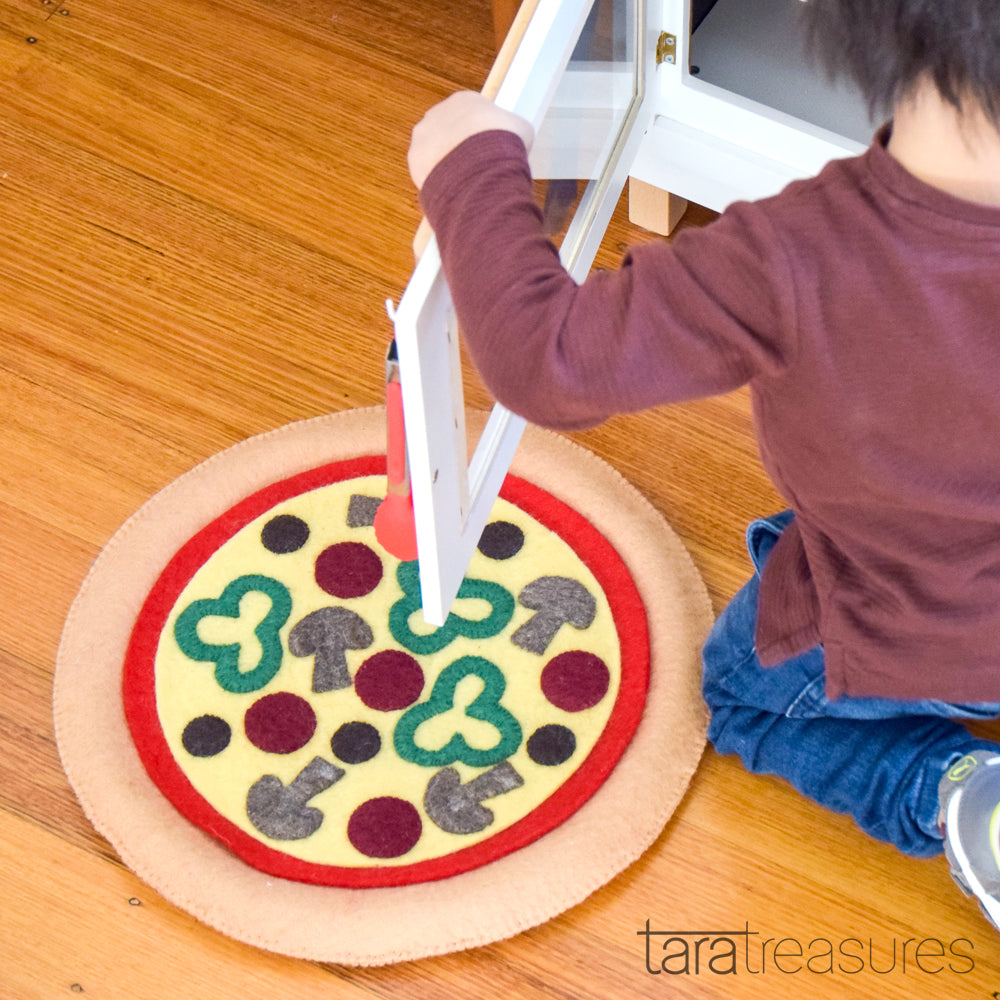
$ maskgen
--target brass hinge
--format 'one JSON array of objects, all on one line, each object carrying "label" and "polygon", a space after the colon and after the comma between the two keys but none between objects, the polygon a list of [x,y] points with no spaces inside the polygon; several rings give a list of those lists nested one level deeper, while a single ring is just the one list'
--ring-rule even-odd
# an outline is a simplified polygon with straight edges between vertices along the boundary
[{"label": "brass hinge", "polygon": [[665,32],[661,32],[658,39],[656,49],[656,63],[659,65],[665,62],[669,64],[675,64],[676,60],[676,46],[677,40],[675,35]]}]

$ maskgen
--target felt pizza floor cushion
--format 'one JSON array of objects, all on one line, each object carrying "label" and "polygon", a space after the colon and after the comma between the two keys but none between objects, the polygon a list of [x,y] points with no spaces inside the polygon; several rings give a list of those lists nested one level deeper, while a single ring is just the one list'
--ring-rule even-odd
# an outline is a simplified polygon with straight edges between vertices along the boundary
[{"label": "felt pizza floor cushion", "polygon": [[[377,965],[468,948],[508,937],[561,913],[612,879],[654,842],[683,795],[705,745],[706,714],[700,695],[700,648],[712,620],[708,595],[685,549],[657,512],[605,462],[556,435],[529,427],[445,627],[431,628],[420,615],[417,563],[398,561],[379,546],[372,521],[385,487],[385,410],[373,407],[297,423],[244,442],[204,462],[153,497],[117,532],[96,561],[68,615],[57,663],[54,712],[63,765],[88,816],[132,870],[169,900],[227,935],[279,953],[342,964]],[[482,415],[471,416],[470,434],[482,430]]]}]

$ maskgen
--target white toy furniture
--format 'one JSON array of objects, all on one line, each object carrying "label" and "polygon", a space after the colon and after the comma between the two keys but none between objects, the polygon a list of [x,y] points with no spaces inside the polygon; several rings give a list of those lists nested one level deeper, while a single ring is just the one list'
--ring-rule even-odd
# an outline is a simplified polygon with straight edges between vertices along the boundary
[{"label": "white toy furniture", "polygon": [[632,220],[661,233],[671,227],[643,210],[652,188],[720,211],[734,200],[759,198],[777,192],[792,179],[815,174],[828,160],[858,153],[867,146],[875,128],[859,95],[847,85],[831,85],[811,63],[806,52],[800,19],[802,0],[719,0],[690,4],[684,0],[649,0],[649,21],[658,26],[658,63],[651,90],[655,118],[630,169]]},{"label": "white toy furniture", "polygon": [[[564,264],[578,282],[587,274],[626,180],[630,178],[630,214],[634,221],[656,232],[670,232],[688,199],[718,211],[737,199],[758,198],[780,190],[790,180],[817,172],[829,159],[855,154],[866,146],[873,128],[857,94],[828,85],[806,62],[796,20],[802,0],[590,0],[524,0],[484,92],[535,124],[537,138],[530,155],[534,177],[547,179],[557,195],[581,180],[586,186],[559,247]],[[524,428],[523,421],[497,405],[470,462],[467,455],[457,330],[435,243],[431,239],[393,316],[398,351],[425,621],[440,626],[452,604]]]}]

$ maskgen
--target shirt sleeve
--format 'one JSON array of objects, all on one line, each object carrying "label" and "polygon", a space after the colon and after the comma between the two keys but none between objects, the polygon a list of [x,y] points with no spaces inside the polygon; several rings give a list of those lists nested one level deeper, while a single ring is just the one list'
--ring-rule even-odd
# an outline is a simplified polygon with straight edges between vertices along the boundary
[{"label": "shirt sleeve", "polygon": [[552,243],[545,237],[523,143],[514,133],[495,131],[472,136],[435,166],[421,192],[421,203],[436,236],[462,335],[488,388],[502,404],[534,423],[563,430],[592,426],[617,413],[726,392],[785,365],[794,347],[794,302],[790,269],[765,211],[748,202],[734,206],[707,227],[684,231],[674,241],[656,240],[630,250],[618,270],[595,270],[578,286],[566,272]]}]

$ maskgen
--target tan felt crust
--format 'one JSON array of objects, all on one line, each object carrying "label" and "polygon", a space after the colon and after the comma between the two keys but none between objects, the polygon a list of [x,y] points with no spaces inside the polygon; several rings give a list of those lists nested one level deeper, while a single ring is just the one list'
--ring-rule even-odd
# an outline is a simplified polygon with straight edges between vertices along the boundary
[{"label": "tan felt crust", "polygon": [[[385,412],[380,406],[300,422],[240,443],[199,465],[154,496],[117,532],[95,562],[68,616],[57,660],[54,701],[56,733],[65,770],[90,820],[138,876],[176,905],[229,936],[278,953],[346,965],[380,965],[469,948],[507,938],[560,914],[612,879],[653,843],[683,796],[705,745],[706,715],[700,693],[700,648],[713,619],[708,594],[686,550],[653,507],[607,464],[562,437],[529,427],[511,470],[571,505],[607,536],[629,567],[645,604],[651,633],[652,669],[647,707],[633,741],[601,789],[565,823],[533,844],[478,869],[445,880],[393,888],[350,890],[280,880],[251,868],[178,814],[148,778],[134,748],[124,717],[120,687],[123,656],[140,606],[168,560],[196,531],[249,494],[273,482],[327,463],[385,451]],[[478,434],[484,420],[473,414],[469,431]]]}]

